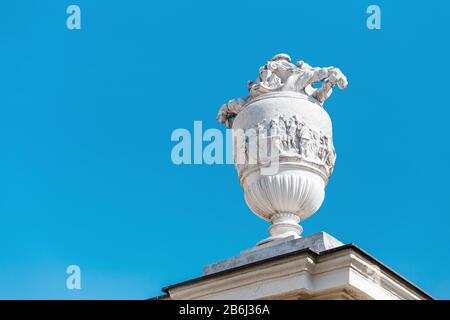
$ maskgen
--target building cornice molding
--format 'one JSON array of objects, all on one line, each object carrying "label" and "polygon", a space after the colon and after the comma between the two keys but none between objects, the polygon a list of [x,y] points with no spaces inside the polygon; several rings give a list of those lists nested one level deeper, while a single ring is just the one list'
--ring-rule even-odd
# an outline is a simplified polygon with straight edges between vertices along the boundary
[{"label": "building cornice molding", "polygon": [[358,299],[387,299],[424,300],[433,299],[432,297],[354,245],[351,244],[317,253],[309,249],[304,249],[215,273],[164,288],[170,299],[234,299],[239,296],[243,299],[277,299],[294,298],[311,299],[344,297]]}]

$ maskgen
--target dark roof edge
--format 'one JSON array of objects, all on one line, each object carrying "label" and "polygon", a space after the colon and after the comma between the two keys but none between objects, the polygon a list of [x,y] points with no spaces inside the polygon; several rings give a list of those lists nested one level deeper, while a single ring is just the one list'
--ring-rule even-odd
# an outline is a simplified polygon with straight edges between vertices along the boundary
[{"label": "dark roof edge", "polygon": [[163,300],[170,297],[170,295],[168,294],[164,294],[162,295],[158,295],[160,296],[153,297],[149,299],[146,300]]},{"label": "dark roof edge", "polygon": [[410,281],[405,278],[395,271],[354,244],[352,243],[344,245],[317,253],[308,248],[303,249],[257,261],[244,265],[228,269],[214,273],[202,276],[162,288],[162,290],[166,295],[155,297],[154,299],[168,296],[170,289],[177,287],[202,281],[208,279],[247,268],[279,259],[303,254],[307,254],[315,258],[335,253],[344,250],[350,249],[362,255],[372,262],[380,266],[385,271],[395,277],[396,279],[410,287],[417,293],[431,300],[435,300],[432,296]]},{"label": "dark roof edge", "polygon": [[429,299],[435,300],[435,298],[409,280],[404,277],[400,274],[391,268],[386,265],[382,262],[356,245],[352,243],[343,246],[323,251],[320,255],[330,254],[340,250],[347,249],[352,249],[365,257],[372,262],[378,265],[385,271],[404,284],[410,287],[420,295],[424,296]]},{"label": "dark roof edge", "polygon": [[161,289],[164,292],[168,294],[170,289],[188,284],[190,284],[219,276],[225,274],[233,272],[264,263],[280,259],[281,258],[303,254],[309,254],[315,257],[319,256],[317,253],[307,248],[299,250],[280,255],[257,261],[240,266],[228,269],[210,274],[202,276],[178,283],[173,285],[167,286]]}]

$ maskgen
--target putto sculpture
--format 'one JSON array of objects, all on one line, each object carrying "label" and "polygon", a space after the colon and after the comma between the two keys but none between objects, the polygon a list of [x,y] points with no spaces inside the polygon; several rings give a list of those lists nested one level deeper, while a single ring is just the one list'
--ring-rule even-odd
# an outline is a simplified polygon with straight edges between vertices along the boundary
[{"label": "putto sculpture", "polygon": [[[301,60],[293,64],[290,57],[286,54],[277,54],[263,66],[259,70],[259,77],[254,81],[248,81],[248,85],[249,97],[233,99],[229,101],[220,108],[217,118],[220,123],[224,123],[229,128],[231,128],[231,120],[253,99],[261,95],[272,92],[281,91],[288,91],[301,93],[313,98],[321,105],[330,97],[333,88],[337,85],[341,89],[347,88],[347,80],[343,73],[336,67],[329,67],[323,68],[317,67],[313,68],[308,64]],[[312,85],[318,82],[323,82],[322,86],[315,90]]]},{"label": "putto sculpture", "polygon": [[[278,54],[259,69],[258,79],[248,82],[249,96],[231,100],[221,107],[217,116],[218,121],[233,129],[234,161],[248,206],[255,214],[273,224],[269,229],[271,236],[258,244],[262,244],[278,239],[298,238],[302,231],[299,222],[304,220],[316,212],[323,202],[325,194],[324,189],[333,170],[336,156],[332,141],[332,127],[330,118],[322,106],[330,96],[335,85],[342,89],[347,88],[347,79],[337,67],[316,68],[298,60],[294,65],[287,54]],[[321,83],[320,87],[314,88],[315,83]]]}]

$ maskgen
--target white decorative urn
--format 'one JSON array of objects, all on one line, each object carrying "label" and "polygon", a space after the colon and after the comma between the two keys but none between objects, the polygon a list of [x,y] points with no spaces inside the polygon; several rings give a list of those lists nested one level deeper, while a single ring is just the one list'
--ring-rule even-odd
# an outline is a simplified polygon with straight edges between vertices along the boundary
[{"label": "white decorative urn", "polygon": [[[303,228],[298,223],[314,214],[320,208],[325,196],[325,188],[333,169],[336,156],[332,141],[332,124],[329,116],[323,108],[324,101],[330,96],[333,87],[337,86],[342,89],[347,86],[347,79],[337,67],[313,68],[302,61],[293,63],[287,54],[278,54],[260,68],[258,79],[248,82],[249,96],[232,100],[222,106],[217,117],[220,122],[233,129],[233,141],[234,161],[248,206],[256,215],[272,223],[269,231],[271,236],[258,244],[262,244],[277,239],[290,237],[299,238]],[[312,87],[316,82],[322,82],[320,88]]]}]

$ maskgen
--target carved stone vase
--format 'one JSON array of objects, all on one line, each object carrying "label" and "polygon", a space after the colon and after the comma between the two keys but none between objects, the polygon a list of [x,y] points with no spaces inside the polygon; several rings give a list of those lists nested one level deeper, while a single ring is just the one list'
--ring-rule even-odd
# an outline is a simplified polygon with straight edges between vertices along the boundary
[{"label": "carved stone vase", "polygon": [[[230,101],[220,109],[218,117],[219,121],[232,126],[234,138],[234,160],[247,205],[258,216],[272,223],[269,229],[270,237],[258,243],[263,244],[277,239],[299,237],[303,230],[299,223],[312,215],[320,208],[325,196],[325,188],[333,169],[336,156],[332,140],[332,125],[330,117],[321,105],[329,96],[334,85],[345,88],[348,82],[338,68],[311,68],[302,61],[292,65],[289,56],[281,54],[275,57],[260,69],[260,75],[256,81],[249,83],[250,96]],[[313,89],[312,84],[321,80],[324,84],[318,89]]]}]

